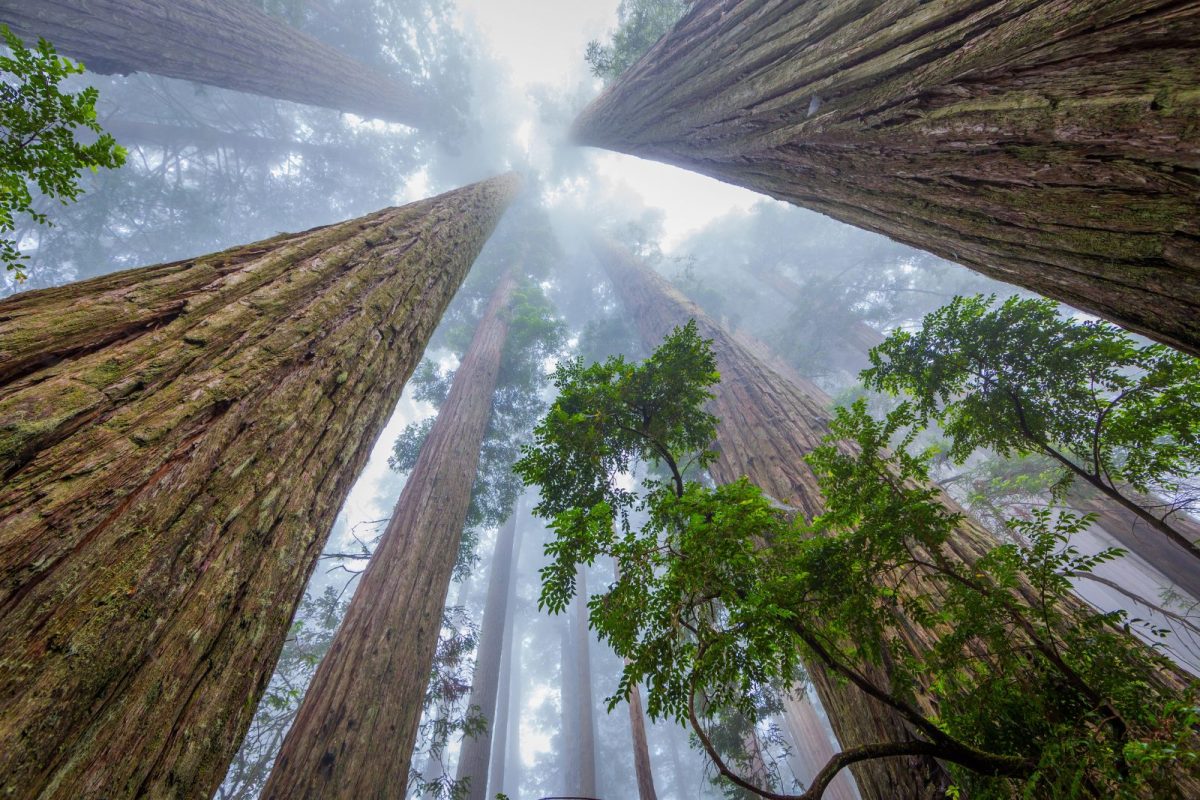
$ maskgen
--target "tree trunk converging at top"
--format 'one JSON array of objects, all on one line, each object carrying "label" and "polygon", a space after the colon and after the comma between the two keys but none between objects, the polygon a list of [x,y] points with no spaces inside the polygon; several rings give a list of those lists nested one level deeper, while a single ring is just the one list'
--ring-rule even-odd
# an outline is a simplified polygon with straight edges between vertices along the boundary
[{"label": "tree trunk converging at top", "polygon": [[239,0],[0,0],[0,21],[26,40],[49,39],[62,54],[81,60],[91,72],[110,74],[150,73],[392,121],[421,128],[435,119],[433,99],[380,73]]},{"label": "tree trunk converging at top", "polygon": [[208,797],[220,782],[269,679],[297,604],[335,517],[448,303],[514,192],[515,178],[507,176],[340,224],[276,238],[200,258],[131,270],[57,288],[21,294],[0,302],[0,662],[0,794],[7,798]]},{"label": "tree trunk converging at top", "polygon": [[668,34],[579,116],[573,129],[577,141],[681,166],[827,214],[1091,312],[1192,354],[1200,354],[1200,96],[1200,3],[1163,0],[845,0],[829,3],[770,0],[701,0]]},{"label": "tree trunk converging at top", "polygon": [[455,376],[450,390],[403,489],[381,541],[370,560],[336,636],[308,688],[261,797],[265,800],[288,800],[301,797],[391,797],[405,786],[441,625],[442,614],[468,511],[510,321],[509,306],[516,281],[511,267],[500,278]]}]

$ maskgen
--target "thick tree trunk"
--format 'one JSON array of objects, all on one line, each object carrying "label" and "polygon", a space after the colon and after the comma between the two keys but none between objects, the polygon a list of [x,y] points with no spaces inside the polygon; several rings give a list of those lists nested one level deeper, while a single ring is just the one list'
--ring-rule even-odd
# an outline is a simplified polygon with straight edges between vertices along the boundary
[{"label": "thick tree trunk", "polygon": [[[512,580],[512,566],[516,539],[517,507],[513,511],[498,533],[491,569],[469,701],[469,707],[478,707],[487,721],[485,729],[476,736],[464,736],[458,762],[456,780],[469,780],[466,800],[488,800],[488,770],[492,746],[492,733],[497,724],[505,724],[496,713],[499,681],[508,602]],[[498,785],[492,794],[499,790]]]},{"label": "thick tree trunk", "polygon": [[[513,543],[511,573],[507,588],[505,606],[504,633],[501,651],[501,665],[492,740],[490,782],[493,792],[504,792],[514,798],[519,796],[519,771],[507,771],[510,754],[519,756],[520,680],[514,680],[514,674],[519,674],[521,667],[520,656],[521,640],[516,634],[516,589],[520,573],[520,555],[522,548],[522,537],[516,536]],[[517,508],[512,514],[516,518]]]},{"label": "thick tree trunk", "polygon": [[578,765],[578,785],[576,791],[581,797],[598,798],[595,745],[595,727],[590,654],[590,635],[587,604],[588,594],[586,574],[581,567],[577,574],[577,593],[572,602],[572,611],[574,618],[571,625],[573,664],[577,683],[574,697],[577,721],[577,737],[574,756]]},{"label": "thick tree trunk", "polygon": [[445,603],[476,476],[480,449],[490,416],[503,347],[509,330],[508,308],[515,280],[511,268],[501,276],[455,376],[448,396],[408,478],[382,540],[367,567],[327,656],[323,659],[304,698],[262,795],[264,800],[309,797],[389,798],[405,785]]},{"label": "thick tree trunk", "polygon": [[19,294],[0,303],[0,737],[0,794],[7,798],[209,797],[225,773],[267,684],[298,601],[334,519],[442,313],[511,196],[515,178],[498,178],[396,209],[187,261],[127,271],[57,288]]},{"label": "thick tree trunk", "polygon": [[[784,720],[792,745],[792,760],[798,764],[793,770],[797,778],[809,785],[818,772],[834,755],[830,731],[807,696],[802,694],[800,696],[786,695],[784,699]],[[849,774],[843,770],[826,789],[823,800],[858,800],[858,793]]]},{"label": "thick tree trunk", "polygon": [[[636,261],[627,250],[612,243],[596,241],[593,246],[648,349],[658,344],[673,328],[695,318],[701,337],[712,340],[722,380],[715,390],[712,412],[720,419],[717,430],[717,457],[709,469],[717,483],[727,483],[746,476],[766,493],[811,518],[824,509],[816,478],[803,459],[828,434],[829,399],[818,391],[809,394],[764,363],[658,275]],[[867,697],[855,687],[833,679],[819,663],[811,662],[805,665],[842,747],[908,738],[909,728],[891,709]],[[949,778],[935,760],[910,756],[861,762],[851,768],[863,798],[913,797],[943,797]],[[996,544],[992,535],[965,516],[947,543],[944,556],[970,564]],[[937,635],[907,619],[893,631],[897,641],[916,652],[923,652]],[[1200,791],[1200,784],[1193,775],[1180,775],[1178,785],[1185,794]],[[1188,681],[1181,674],[1164,671],[1160,676],[1164,684],[1181,689]],[[868,668],[868,678],[885,687],[889,682],[885,670]],[[937,713],[929,697],[922,695],[915,698],[927,713]],[[954,511],[961,510],[948,496],[941,499]],[[921,579],[911,576],[901,588]]]},{"label": "thick tree trunk", "polygon": [[239,0],[0,0],[0,21],[29,42],[41,37],[50,40],[60,53],[82,60],[90,71],[111,74],[147,72],[295,102],[326,107],[415,126],[424,125],[434,120],[433,100]]},{"label": "thick tree trunk", "polygon": [[1092,312],[1193,354],[1200,354],[1200,99],[1200,2],[1171,0],[845,0],[823,3],[780,0],[700,0],[681,22],[580,115],[573,132],[579,141],[685,167],[807,207]]}]

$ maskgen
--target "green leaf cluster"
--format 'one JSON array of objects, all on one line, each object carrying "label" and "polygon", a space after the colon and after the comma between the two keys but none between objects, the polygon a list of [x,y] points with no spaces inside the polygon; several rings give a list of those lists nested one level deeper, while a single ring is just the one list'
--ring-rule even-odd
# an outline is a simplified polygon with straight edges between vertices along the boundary
[{"label": "green leaf cluster", "polygon": [[618,8],[618,26],[608,45],[603,45],[597,40],[590,41],[587,46],[585,58],[594,76],[601,78],[607,83],[617,78],[673,27],[690,6],[692,0],[622,0]]},{"label": "green leaf cluster", "polygon": [[[649,714],[690,722],[713,759],[720,756],[707,732],[722,714],[760,720],[762,693],[802,679],[805,664],[818,664],[835,680],[852,683],[908,720],[915,741],[888,743],[896,752],[932,754],[951,765],[958,785],[975,797],[1138,795],[1169,786],[1169,769],[1194,768],[1189,701],[1161,679],[1162,659],[1128,634],[1132,622],[1120,614],[1096,614],[1071,595],[1071,578],[1119,555],[1116,550],[1085,557],[1069,543],[1087,519],[1042,512],[1017,525],[1030,547],[993,546],[979,559],[956,556],[965,521],[927,480],[931,454],[906,451],[921,429],[922,413],[904,404],[881,422],[869,415],[863,400],[837,411],[828,440],[808,457],[826,500],[827,512],[808,524],[743,479],[716,488],[687,474],[686,465],[707,465],[717,420],[703,409],[719,377],[709,343],[690,325],[674,331],[654,354],[638,364],[614,356],[602,364],[565,363],[554,375],[559,395],[515,470],[543,494],[535,512],[549,519],[554,533],[543,574],[542,607],[561,613],[575,593],[576,565],[612,558],[619,578],[589,602],[589,622],[628,664],[609,702],[614,707],[635,683],[646,686]],[[633,477],[641,461],[658,466],[638,482]]]},{"label": "green leaf cluster", "polygon": [[[64,92],[59,86],[66,78],[84,73],[83,66],[57,54],[51,44],[43,39],[31,51],[7,27],[0,25],[0,33],[10,53],[0,56],[0,260],[20,281],[26,278],[18,241],[7,235],[15,231],[17,215],[26,214],[39,224],[50,224],[48,216],[34,208],[34,187],[42,195],[65,204],[80,196],[78,177],[83,169],[116,168],[123,164],[127,152],[99,127],[96,116],[97,89],[89,87],[76,93]],[[99,134],[94,142],[85,145],[75,136],[80,128]]]}]

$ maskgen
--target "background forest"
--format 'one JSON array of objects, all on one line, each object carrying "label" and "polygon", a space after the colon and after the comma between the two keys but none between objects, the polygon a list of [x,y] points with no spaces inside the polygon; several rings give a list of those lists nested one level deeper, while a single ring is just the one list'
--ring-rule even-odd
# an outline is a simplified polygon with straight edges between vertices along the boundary
[{"label": "background forest", "polygon": [[[259,11],[411,89],[421,113],[396,121],[139,71],[65,68],[58,85],[95,106],[65,112],[80,137],[78,185],[6,188],[5,249],[0,298],[189,258],[361,217],[515,170],[524,182],[432,330],[399,397],[336,516],[245,737],[213,798],[289,797],[272,774],[311,683],[322,697],[355,670],[317,675],[339,629],[372,630],[368,611],[346,613],[360,589],[381,606],[400,601],[363,577],[368,561],[403,562],[412,546],[397,530],[450,527],[439,552],[452,580],[448,594],[420,598],[440,626],[432,670],[413,668],[411,712],[420,719],[404,792],[411,798],[741,798],[801,794],[839,745],[815,682],[836,680],[773,644],[795,634],[780,598],[799,593],[837,625],[829,641],[884,641],[872,609],[895,601],[916,623],[961,629],[963,637],[923,660],[847,647],[847,660],[893,659],[917,696],[925,679],[946,692],[936,726],[977,748],[1008,753],[1007,731],[991,731],[980,707],[1003,708],[1062,750],[1017,764],[996,760],[929,781],[947,796],[1015,796],[1003,775],[1031,781],[1033,796],[1095,796],[1135,775],[1150,797],[1176,762],[1194,770],[1194,716],[1183,684],[1200,672],[1200,572],[1195,566],[1200,377],[1196,359],[932,254],[806,209],[674,166],[571,143],[571,123],[692,7],[681,0],[457,0],[244,0]],[[690,563],[747,564],[744,575],[828,575],[830,581],[885,587],[899,556],[873,553],[870,542],[935,551],[965,525],[989,557],[977,571],[913,560],[951,582],[979,579],[1042,598],[1017,612],[985,592],[835,596],[799,583],[756,596],[736,576],[706,574],[646,552],[720,538],[688,527],[731,506],[757,510],[731,524],[745,549],[694,550]],[[812,466],[828,506],[804,508],[733,464],[735,450]],[[1080,736],[1068,706],[1036,709],[1017,700],[1033,684],[1052,694],[1079,674],[1134,734],[1095,722]],[[431,502],[400,515],[405,493],[458,480],[469,495],[465,528]],[[1003,650],[1013,629],[1083,655],[1056,673]],[[807,429],[758,405],[778,381],[798,389],[819,423]],[[1029,677],[1024,687],[974,678],[952,654],[977,646],[995,655],[987,668]],[[661,603],[694,617],[689,643],[651,638],[661,623],[640,612]],[[844,769],[824,790],[834,800],[881,796],[865,773]],[[899,476],[895,495],[848,494],[868,470]],[[934,533],[914,546],[887,523],[907,514]],[[720,419],[762,416],[734,444]],[[708,635],[722,655],[715,667],[688,648]],[[814,530],[846,545],[838,554],[805,547]],[[596,423],[628,413],[640,440]],[[865,453],[857,462],[823,438],[830,429]],[[785,437],[808,443],[800,456],[770,442]],[[729,371],[730,354],[758,367]],[[704,720],[704,736],[688,725],[688,711]],[[708,606],[678,600],[711,592]],[[648,384],[670,388],[645,401]],[[394,760],[388,743],[372,759]]]}]

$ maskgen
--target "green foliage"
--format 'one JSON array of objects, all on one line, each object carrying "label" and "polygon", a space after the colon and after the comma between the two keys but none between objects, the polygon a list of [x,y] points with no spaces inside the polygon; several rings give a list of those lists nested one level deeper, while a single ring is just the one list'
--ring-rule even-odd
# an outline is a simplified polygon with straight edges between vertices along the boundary
[{"label": "green foliage", "polygon": [[979,448],[990,448],[1004,456],[1037,453],[1049,456],[1078,474],[1111,487],[1126,483],[1140,492],[1191,493],[1186,479],[1200,470],[1200,360],[1159,344],[1140,346],[1124,331],[1104,321],[1080,321],[1060,316],[1053,301],[1012,297],[996,307],[994,297],[961,297],[925,317],[919,332],[897,331],[871,353],[872,367],[862,375],[870,387],[909,396],[918,421],[938,420],[951,441],[950,455],[960,463]]},{"label": "green foliage", "polygon": [[[34,208],[33,186],[44,196],[65,204],[79,197],[78,176],[83,169],[116,168],[124,163],[126,152],[97,124],[95,106],[98,95],[96,88],[87,88],[77,93],[62,92],[59,85],[66,78],[84,73],[83,66],[58,55],[49,43],[41,39],[32,51],[5,26],[0,25],[0,33],[11,55],[0,55],[0,259],[19,281],[26,278],[18,241],[5,235],[15,231],[17,215],[26,214],[39,224],[51,224],[47,215]],[[99,135],[94,143],[82,144],[75,135],[81,127]]]},{"label": "green foliage", "polygon": [[593,75],[602,79],[607,83],[616,79],[674,26],[687,10],[692,0],[622,0],[618,9],[618,27],[607,46],[594,39],[588,43],[585,58],[590,66]]},{"label": "green foliage", "polygon": [[[863,400],[838,411],[828,439],[809,459],[826,499],[827,512],[809,525],[771,501],[745,479],[714,488],[685,478],[679,463],[708,464],[716,419],[702,410],[718,377],[711,349],[691,325],[677,330],[644,362],[632,365],[618,356],[589,367],[578,361],[562,365],[554,377],[560,394],[515,469],[542,492],[536,513],[550,519],[555,538],[547,547],[541,606],[563,612],[575,591],[576,565],[610,557],[618,563],[619,578],[589,604],[590,623],[628,664],[608,704],[615,706],[635,683],[645,685],[650,715],[689,721],[714,760],[719,752],[707,731],[720,715],[739,714],[752,723],[762,714],[755,698],[771,687],[791,686],[807,663],[819,663],[836,679],[849,680],[909,720],[920,744],[951,765],[958,785],[975,797],[1136,795],[1163,785],[1169,768],[1192,768],[1189,698],[1177,698],[1156,676],[1162,660],[1131,637],[1123,614],[1095,614],[1073,599],[1070,578],[1120,554],[1082,555],[1069,544],[1086,519],[1044,512],[1015,525],[1030,547],[997,546],[971,564],[953,554],[964,521],[927,482],[929,453],[909,454],[922,416],[905,404],[880,423],[868,414]],[[633,490],[630,475],[641,460],[667,466],[669,477],[646,476]],[[888,685],[873,684],[861,665],[887,666]],[[926,631],[927,646],[910,645],[913,631]],[[735,783],[736,772],[717,765]]]}]

